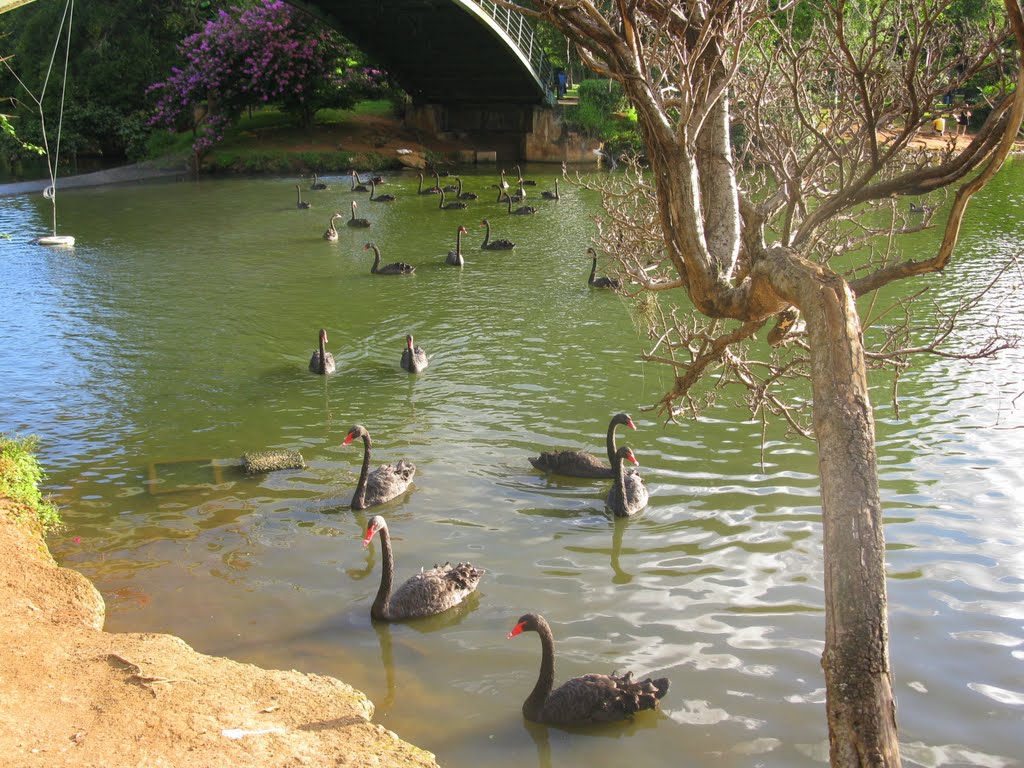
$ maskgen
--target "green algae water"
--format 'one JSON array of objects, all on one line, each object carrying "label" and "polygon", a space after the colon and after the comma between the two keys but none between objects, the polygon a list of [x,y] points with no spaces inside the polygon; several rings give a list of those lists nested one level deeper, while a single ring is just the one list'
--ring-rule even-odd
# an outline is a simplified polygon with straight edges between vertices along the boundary
[{"label": "green algae water", "polygon": [[[435,754],[447,768],[547,766],[811,766],[828,762],[821,655],[824,638],[820,515],[814,445],[762,425],[724,398],[697,422],[669,423],[649,409],[671,383],[667,370],[638,360],[648,343],[621,297],[586,286],[597,198],[562,182],[558,203],[535,199],[554,186],[555,168],[528,168],[536,216],[509,216],[496,202],[497,168],[464,169],[464,186],[481,196],[464,211],[439,211],[437,197],[416,195],[416,175],[392,175],[378,191],[399,197],[389,206],[349,193],[349,179],[328,177],[329,191],[302,190],[313,209],[296,210],[294,178],[229,179],[64,191],[60,199],[60,230],[77,238],[75,249],[45,249],[32,242],[48,229],[49,204],[38,195],[0,200],[0,332],[0,432],[40,435],[40,457],[68,527],[49,542],[58,560],[92,577],[108,602],[108,630],[173,632],[201,651],[264,665],[336,676],[366,692],[378,708],[374,720]],[[898,416],[883,385],[874,392],[889,554],[891,647],[905,763],[926,766],[1013,766],[1024,752],[1024,509],[1020,501],[1024,354],[1011,349],[994,361],[918,360],[901,380]],[[525,724],[519,710],[539,672],[540,646],[535,634],[506,639],[517,618],[530,610],[545,615],[556,635],[556,678],[626,669],[672,679],[662,710],[607,729],[570,731]],[[450,614],[407,624],[374,625],[368,613],[380,579],[379,545],[361,546],[372,513],[384,514],[392,531],[398,580],[438,562],[468,560],[487,570],[477,596]],[[935,303],[950,308],[966,287],[985,285],[997,264],[1019,255],[1024,221],[1024,163],[1017,159],[971,207],[954,266],[929,283]],[[601,455],[608,418],[628,411],[639,428],[619,435],[635,451],[652,497],[645,513],[630,521],[610,519],[602,506],[609,481],[544,476],[527,459],[544,449],[585,448]],[[411,460],[418,468],[411,492],[368,513],[349,510],[362,450],[341,440],[359,422],[374,436],[374,463]],[[995,314],[1010,331],[1024,327],[1020,272],[1013,270],[964,329],[980,339]],[[299,450],[307,467],[248,477],[239,468],[243,452]],[[398,367],[407,332],[430,354],[430,368],[414,377]],[[339,371],[326,378],[306,370],[323,327]],[[333,211],[348,216],[353,198],[370,229],[341,227],[336,243],[321,238]],[[417,271],[408,277],[371,276],[371,238],[386,261],[409,261]],[[509,253],[481,251],[482,219],[518,246]],[[465,226],[462,270],[444,264],[460,224]],[[907,247],[933,250],[938,234],[928,232]]]}]

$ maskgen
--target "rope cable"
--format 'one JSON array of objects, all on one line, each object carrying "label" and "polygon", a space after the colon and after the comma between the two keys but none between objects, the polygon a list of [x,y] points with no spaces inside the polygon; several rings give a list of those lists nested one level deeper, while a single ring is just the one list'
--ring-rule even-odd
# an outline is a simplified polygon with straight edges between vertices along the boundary
[{"label": "rope cable", "polygon": [[[43,147],[46,156],[50,185],[44,192],[44,196],[51,201],[53,209],[53,235],[56,236],[56,179],[55,168],[59,159],[60,144],[69,60],[74,0],[67,0],[47,69],[40,94],[37,98],[11,66],[6,59],[2,60],[5,66],[37,105],[40,119]],[[64,68],[55,154],[52,160],[49,148],[43,103],[56,56],[61,37],[67,24],[67,35],[65,49]]]}]

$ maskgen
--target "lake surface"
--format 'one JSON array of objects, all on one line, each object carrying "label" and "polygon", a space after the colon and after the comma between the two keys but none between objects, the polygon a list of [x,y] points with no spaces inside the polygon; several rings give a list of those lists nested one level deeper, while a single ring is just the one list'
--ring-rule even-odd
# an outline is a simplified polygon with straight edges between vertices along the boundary
[{"label": "lake surface", "polygon": [[[821,655],[824,638],[820,514],[815,446],[771,425],[766,432],[725,394],[699,421],[670,424],[650,409],[671,381],[665,369],[637,361],[648,342],[622,297],[588,289],[586,252],[599,208],[594,196],[563,183],[560,202],[528,200],[542,209],[535,217],[510,216],[494,202],[495,168],[463,172],[466,188],[482,195],[466,212],[438,212],[436,196],[417,196],[415,175],[394,175],[382,189],[400,197],[394,205],[374,204],[333,176],[326,192],[302,191],[314,209],[296,210],[294,178],[208,180],[60,192],[60,231],[78,238],[75,249],[45,249],[32,241],[49,230],[50,205],[40,196],[0,198],[0,326],[0,433],[38,435],[49,487],[68,525],[49,541],[56,558],[92,577],[108,602],[108,630],[173,632],[201,651],[268,666],[334,675],[366,692],[377,707],[375,720],[435,754],[448,768],[547,766],[812,766],[828,762]],[[1024,352],[1011,349],[992,362],[922,358],[901,377],[898,415],[883,381],[874,390],[888,549],[891,649],[906,765],[1014,767],[1024,754],[1024,470]],[[378,509],[392,528],[398,580],[436,562],[469,560],[487,570],[478,595],[462,610],[415,623],[376,626],[368,614],[380,577],[379,543],[360,545],[369,514],[348,509],[363,451],[341,441],[352,424],[364,423],[374,438],[374,463],[411,459],[418,467],[413,491]],[[506,639],[519,615],[542,612],[556,637],[556,679],[621,669],[672,679],[662,712],[590,733],[525,724],[519,708],[536,680],[541,650],[535,634]],[[998,264],[1020,255],[1024,220],[1024,163],[1017,159],[972,206],[953,267],[928,283],[930,300],[949,310],[967,288],[986,285]],[[542,449],[585,448],[600,454],[609,417],[624,409],[639,427],[619,434],[635,451],[652,496],[646,512],[629,522],[610,518],[602,505],[609,481],[546,477],[527,462]],[[1003,329],[1024,331],[1019,265],[970,314],[964,337],[977,340],[998,320]],[[238,467],[243,452],[298,449],[308,467],[249,478]],[[327,329],[339,372],[326,378],[306,370],[320,327]],[[372,237],[385,259],[417,265],[412,277],[373,277],[364,243]],[[371,229],[341,228],[337,243],[321,239],[332,210],[347,214],[354,198]],[[432,356],[427,371],[413,378],[398,367],[407,332]],[[519,245],[511,254],[479,251],[483,217]],[[467,226],[462,270],[443,264],[460,223]],[[552,190],[555,167],[525,173]],[[933,250],[937,235],[927,232],[906,247]]]}]

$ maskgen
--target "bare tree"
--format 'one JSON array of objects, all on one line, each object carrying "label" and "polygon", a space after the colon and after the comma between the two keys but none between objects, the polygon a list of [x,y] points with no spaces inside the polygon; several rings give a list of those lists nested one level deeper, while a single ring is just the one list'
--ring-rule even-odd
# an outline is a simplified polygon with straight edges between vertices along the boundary
[{"label": "bare tree", "polygon": [[[660,403],[671,418],[682,403],[696,410],[696,384],[711,371],[745,385],[753,411],[781,416],[818,445],[825,550],[826,638],[824,657],[831,759],[833,766],[898,766],[900,761],[888,644],[884,547],[873,416],[866,380],[867,366],[888,363],[899,369],[911,352],[936,351],[955,326],[957,312],[938,319],[927,312],[932,338],[912,345],[912,300],[881,307],[877,290],[901,280],[940,272],[951,260],[968,201],[997,171],[1009,152],[1024,115],[1024,17],[1018,0],[985,15],[982,2],[973,22],[951,0],[880,0],[871,4],[824,0],[814,6],[781,0],[539,0],[506,4],[553,24],[572,41],[589,69],[619,82],[635,109],[646,148],[645,164],[634,163],[627,173],[601,185],[605,210],[597,240],[617,261],[654,339],[649,356],[675,368],[675,385]],[[980,76],[992,85],[987,120],[970,140],[951,137],[943,150],[929,155],[913,145],[950,93]],[[942,243],[936,253],[903,257],[892,245],[899,235],[937,224],[933,205],[950,196]],[[783,385],[794,376],[809,380],[812,396],[809,419]],[[863,332],[881,316],[900,319],[872,336],[878,345],[866,347]],[[686,310],[654,298],[685,292]],[[990,354],[1013,341],[996,337],[977,354]],[[873,297],[862,321],[855,301],[862,296]]]}]

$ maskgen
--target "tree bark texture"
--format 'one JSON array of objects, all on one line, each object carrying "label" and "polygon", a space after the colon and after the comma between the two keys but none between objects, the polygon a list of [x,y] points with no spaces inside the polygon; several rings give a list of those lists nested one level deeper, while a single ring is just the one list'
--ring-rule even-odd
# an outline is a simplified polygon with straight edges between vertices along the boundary
[{"label": "tree bark texture", "polygon": [[826,635],[822,664],[825,671],[831,766],[899,766],[900,760],[888,644],[884,530],[879,493],[873,417],[868,394],[860,321],[852,291],[841,277],[779,248],[756,267],[755,272],[767,272],[767,280],[802,313],[808,329],[812,363],[813,417],[817,439],[822,501]]}]

